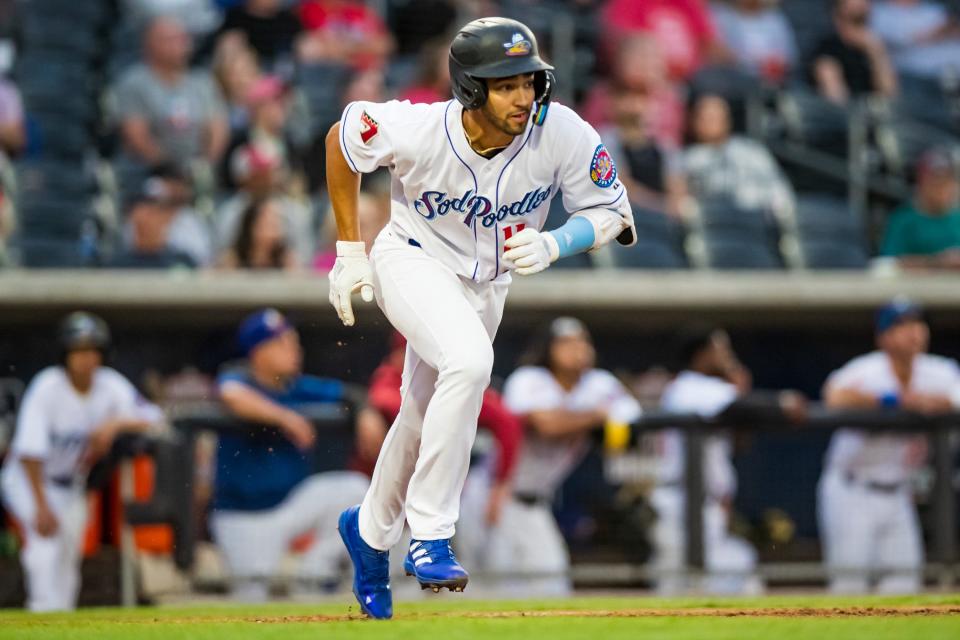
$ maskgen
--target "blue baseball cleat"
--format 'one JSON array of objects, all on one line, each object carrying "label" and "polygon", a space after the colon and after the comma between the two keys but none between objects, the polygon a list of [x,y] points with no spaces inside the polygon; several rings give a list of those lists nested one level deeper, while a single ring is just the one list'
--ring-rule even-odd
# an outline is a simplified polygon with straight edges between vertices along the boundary
[{"label": "blue baseball cleat", "polygon": [[467,572],[458,562],[451,548],[449,539],[442,540],[411,540],[409,551],[404,561],[404,568],[407,574],[415,577],[420,584],[422,589],[431,589],[436,593],[443,587],[455,592],[464,590],[468,582],[469,577]]},{"label": "blue baseball cleat", "polygon": [[359,534],[358,518],[360,506],[356,505],[345,510],[339,518],[338,530],[347,549],[354,567],[353,592],[358,601],[363,612],[372,618],[381,619],[388,619],[392,617],[392,595],[389,580],[389,552],[374,549],[364,542]]}]

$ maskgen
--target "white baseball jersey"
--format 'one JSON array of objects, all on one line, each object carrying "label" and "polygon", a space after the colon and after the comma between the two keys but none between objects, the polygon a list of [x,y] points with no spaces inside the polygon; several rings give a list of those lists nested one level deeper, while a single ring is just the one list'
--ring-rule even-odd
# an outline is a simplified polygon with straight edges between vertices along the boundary
[{"label": "white baseball jersey", "polygon": [[[44,460],[44,473],[47,478],[63,483],[71,480],[82,473],[79,462],[87,446],[90,433],[107,420],[122,418],[136,419],[144,415],[140,405],[140,397],[133,385],[123,376],[112,368],[100,367],[94,375],[92,386],[86,394],[80,394],[71,384],[63,368],[56,366],[42,370],[30,383],[23,398],[10,451],[12,460],[24,457]],[[9,464],[4,466],[4,473],[14,473],[19,464]]]},{"label": "white baseball jersey", "polygon": [[548,213],[550,201],[561,190],[565,209],[572,213],[588,209],[604,209],[625,222],[633,220],[629,202],[613,161],[594,129],[567,107],[553,103],[543,126],[532,124],[507,147],[492,159],[483,158],[471,148],[462,125],[463,105],[453,100],[444,103],[422,104],[394,101],[384,103],[354,102],[347,105],[341,118],[340,143],[344,155],[353,170],[362,173],[389,166],[392,178],[392,201],[391,230],[452,269],[456,274],[479,282],[510,278],[502,258],[505,240],[525,227],[541,230]]},{"label": "white baseball jersey", "polygon": [[[538,411],[564,409],[572,411],[606,410],[612,419],[623,422],[632,422],[641,416],[641,406],[614,375],[605,370],[595,369],[586,372],[571,391],[564,390],[547,368],[527,366],[518,369],[507,379],[504,390],[504,402],[513,413],[523,415]],[[528,429],[516,469],[514,483],[516,492],[549,499],[585,453],[588,441],[584,433],[560,438],[544,438]]]},{"label": "white baseball jersey", "polygon": [[[874,434],[854,429],[840,429],[833,434],[826,456],[826,468],[856,475],[858,480],[884,483],[898,483],[906,481],[911,471],[909,449],[916,436],[880,433]],[[901,393],[900,384],[887,355],[881,351],[875,351],[852,360],[828,377],[825,387],[852,389],[877,396]],[[955,360],[929,354],[921,354],[914,360],[910,383],[912,392],[946,395],[952,398],[956,406],[960,401],[960,368]]]},{"label": "white baseball jersey", "polygon": [[[707,418],[717,415],[733,402],[739,394],[737,387],[726,380],[691,371],[683,371],[666,387],[661,400],[662,408],[666,411],[684,414],[695,414]],[[708,495],[717,498],[734,495],[736,489],[736,475],[731,460],[731,443],[726,435],[710,435],[704,442],[703,458],[705,485]],[[679,430],[671,429],[663,432],[658,439],[658,479],[661,484],[679,484],[683,480],[685,468],[685,455],[684,436]]]}]

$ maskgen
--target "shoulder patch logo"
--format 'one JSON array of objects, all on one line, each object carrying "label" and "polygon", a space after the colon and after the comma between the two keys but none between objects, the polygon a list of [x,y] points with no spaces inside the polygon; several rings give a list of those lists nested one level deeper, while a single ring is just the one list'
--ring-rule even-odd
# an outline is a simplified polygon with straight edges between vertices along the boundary
[{"label": "shoulder patch logo", "polygon": [[361,122],[360,135],[363,143],[368,144],[371,139],[376,136],[379,130],[379,124],[365,111],[363,111],[360,118]]},{"label": "shoulder patch logo", "polygon": [[525,39],[521,33],[515,33],[512,37],[511,42],[503,43],[507,56],[521,56],[528,55],[532,48],[532,46],[529,40]]},{"label": "shoulder patch logo", "polygon": [[589,170],[591,181],[602,188],[608,187],[615,182],[617,175],[617,170],[614,162],[611,156],[603,144],[599,144],[593,155]]}]

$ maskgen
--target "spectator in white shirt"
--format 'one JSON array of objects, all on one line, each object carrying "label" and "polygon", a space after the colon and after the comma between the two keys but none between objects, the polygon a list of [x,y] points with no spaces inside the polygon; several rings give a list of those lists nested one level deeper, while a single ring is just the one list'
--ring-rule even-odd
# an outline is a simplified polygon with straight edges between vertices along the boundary
[{"label": "spectator in white shirt", "polygon": [[789,22],[778,6],[778,0],[737,0],[729,4],[714,4],[712,8],[716,24],[725,43],[731,51],[740,67],[771,82],[780,83],[797,62],[797,48],[794,32]]},{"label": "spectator in white shirt", "polygon": [[792,188],[769,151],[761,143],[732,133],[730,109],[726,100],[719,95],[705,94],[695,100],[691,112],[691,124],[693,144],[684,151],[684,167],[691,195],[700,200],[711,199],[729,200],[746,209],[762,209],[772,214],[782,225],[791,223],[795,197]]},{"label": "spectator in white shirt", "polygon": [[960,73],[960,24],[943,4],[926,0],[888,0],[874,4],[870,17],[870,26],[886,44],[891,53],[894,64],[900,72],[921,77],[937,79],[946,73]]}]

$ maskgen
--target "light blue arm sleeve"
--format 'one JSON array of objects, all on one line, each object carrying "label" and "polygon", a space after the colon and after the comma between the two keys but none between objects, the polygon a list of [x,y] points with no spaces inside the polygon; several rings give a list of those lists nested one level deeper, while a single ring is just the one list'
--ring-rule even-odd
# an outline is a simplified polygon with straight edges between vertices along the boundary
[{"label": "light blue arm sleeve", "polygon": [[564,225],[548,232],[554,236],[559,247],[559,257],[563,258],[592,249],[596,239],[593,224],[585,218],[579,217],[571,217]]}]

